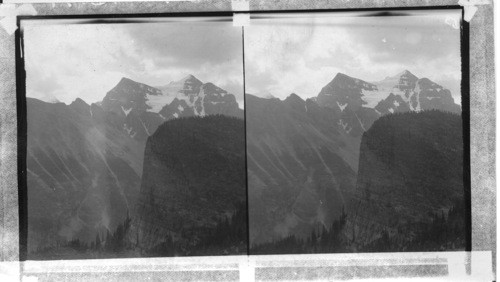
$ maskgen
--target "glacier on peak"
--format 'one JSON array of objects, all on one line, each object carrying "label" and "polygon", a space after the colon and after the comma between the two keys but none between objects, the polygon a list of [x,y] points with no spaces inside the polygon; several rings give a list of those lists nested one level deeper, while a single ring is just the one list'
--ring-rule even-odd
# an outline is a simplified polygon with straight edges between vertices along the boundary
[{"label": "glacier on peak", "polygon": [[460,105],[455,104],[450,91],[426,78],[419,78],[406,69],[397,74],[376,82],[369,82],[341,73],[337,73],[333,79],[321,89],[317,96],[316,100],[318,105],[332,109],[337,116],[345,121],[348,120],[352,129],[352,134],[358,135],[367,130],[377,118],[383,115],[399,112],[428,110],[433,109],[460,113]]}]

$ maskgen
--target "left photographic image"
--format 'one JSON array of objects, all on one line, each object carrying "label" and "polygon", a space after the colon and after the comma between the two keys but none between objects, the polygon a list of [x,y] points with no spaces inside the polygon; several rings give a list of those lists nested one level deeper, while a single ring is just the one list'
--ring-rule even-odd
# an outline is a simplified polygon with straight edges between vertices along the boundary
[{"label": "left photographic image", "polygon": [[233,27],[232,22],[224,17],[192,18],[145,19],[99,20],[26,19],[21,21],[25,78],[27,140],[25,200],[26,208],[27,260],[218,255],[247,255],[247,214],[242,35],[242,27]]}]

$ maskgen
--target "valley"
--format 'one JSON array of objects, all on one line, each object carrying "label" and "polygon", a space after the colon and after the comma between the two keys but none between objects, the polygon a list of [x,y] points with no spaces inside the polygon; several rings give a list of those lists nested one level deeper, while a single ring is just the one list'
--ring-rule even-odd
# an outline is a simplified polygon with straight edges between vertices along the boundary
[{"label": "valley", "polygon": [[[204,158],[207,165],[212,164],[222,151],[233,150],[236,155],[230,168],[237,171],[233,173],[236,183],[229,182],[227,188],[238,196],[227,197],[216,190],[217,195],[222,195],[217,203],[224,208],[211,215],[208,222],[213,223],[236,211],[239,204],[245,202],[244,141],[244,130],[243,113],[233,95],[211,83],[203,83],[191,74],[179,81],[171,82],[163,90],[124,78],[106,94],[101,102],[89,104],[79,98],[69,105],[60,102],[50,103],[27,97],[28,145],[27,167],[28,178],[28,257],[46,258],[67,257],[65,253],[77,245],[80,252],[91,248],[91,244],[104,246],[114,238],[113,234],[118,231],[122,247],[130,250],[124,253],[137,254],[139,246],[153,247],[137,240],[140,222],[139,216],[144,209],[144,196],[141,192],[144,174],[148,178],[149,171],[144,171],[145,153],[149,152],[148,140],[154,136],[161,125],[169,121],[196,118],[195,123],[203,123],[214,117],[224,115],[233,130],[217,135],[207,134],[207,140],[235,140],[231,148],[207,147],[192,156],[189,151],[196,150],[202,143],[193,143],[191,148],[186,147],[185,158]],[[183,182],[190,187],[189,180],[181,177],[187,173],[196,174],[194,170],[203,169],[192,162],[185,171],[177,171]],[[96,250],[103,251],[99,256],[115,257],[119,252],[103,248],[84,253],[80,256],[95,256]],[[183,144],[178,135],[164,135],[159,143],[172,144]],[[178,198],[178,202],[171,202],[175,206],[186,208],[190,200]],[[124,221],[130,217],[131,221],[125,237],[123,232]],[[211,181],[227,181],[224,174],[213,176]],[[193,221],[193,228],[207,228],[201,221]],[[220,127],[227,123],[225,118],[218,117]],[[180,195],[158,195],[174,199]],[[201,187],[195,185],[197,190],[204,191]],[[210,203],[206,209],[197,211],[210,210]],[[179,216],[174,221],[183,221]],[[184,158],[176,156],[181,162]],[[210,195],[212,201],[215,195]]]},{"label": "valley", "polygon": [[[281,101],[269,94],[264,99],[248,94],[246,101],[249,203],[250,253],[286,253],[288,247],[306,252],[322,252],[320,246],[308,243],[324,234],[328,237],[332,224],[341,222],[342,230],[336,230],[334,249],[329,248],[329,252],[353,252],[371,249],[366,247],[380,239],[383,234],[401,241],[392,249],[402,251],[409,246],[417,231],[411,223],[431,224],[433,215],[448,211],[464,198],[463,169],[463,150],[460,105],[455,104],[450,91],[426,78],[419,78],[407,70],[378,82],[369,82],[339,73],[315,97],[304,99],[294,93]],[[458,226],[464,227],[463,212]],[[377,137],[373,137],[372,132],[377,132]]]},{"label": "valley", "polygon": [[[418,78],[407,70],[378,82],[369,82],[339,73],[314,97],[305,99],[295,92],[281,100],[268,93],[263,98],[247,93],[245,97],[245,112],[237,103],[234,95],[210,82],[204,83],[192,75],[159,87],[153,87],[124,77],[97,103],[88,104],[79,98],[70,104],[45,102],[27,97],[28,117],[28,255],[37,259],[110,257],[212,255],[247,254],[250,245],[250,254],[385,251],[460,249],[465,245],[459,231],[464,228],[463,197],[463,137],[460,105],[455,104],[450,91],[426,78]],[[419,232],[426,229],[440,240],[433,241]],[[449,237],[450,232],[458,233],[459,237]]]}]

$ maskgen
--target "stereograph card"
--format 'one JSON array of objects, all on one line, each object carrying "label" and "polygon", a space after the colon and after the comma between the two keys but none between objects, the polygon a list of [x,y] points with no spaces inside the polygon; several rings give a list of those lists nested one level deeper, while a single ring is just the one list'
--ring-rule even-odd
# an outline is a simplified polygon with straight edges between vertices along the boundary
[{"label": "stereograph card", "polygon": [[491,2],[436,1],[320,2],[175,1],[171,2],[62,3],[8,4],[0,6],[1,106],[2,255],[1,278],[39,281],[66,280],[270,281],[371,280],[398,281],[402,279],[486,281],[495,280],[495,221],[494,132],[493,15]]}]

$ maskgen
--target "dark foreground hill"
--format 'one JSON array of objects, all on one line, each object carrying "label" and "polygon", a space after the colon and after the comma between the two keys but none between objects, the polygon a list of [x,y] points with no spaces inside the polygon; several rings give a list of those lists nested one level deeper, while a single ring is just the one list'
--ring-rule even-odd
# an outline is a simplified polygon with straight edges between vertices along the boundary
[{"label": "dark foreground hill", "polygon": [[[383,116],[362,136],[358,176],[353,208],[350,212],[346,232],[356,248],[371,251],[402,251],[412,249],[419,251],[463,248],[465,235],[464,222],[463,146],[462,119],[460,115],[433,110],[421,112],[412,112]],[[434,233],[435,236],[426,237]]]},{"label": "dark foreground hill", "polygon": [[[138,207],[139,216],[135,224],[137,228],[136,239],[139,246],[146,254],[165,255],[188,255],[199,254],[200,245],[207,249],[207,254],[212,255],[246,253],[246,213],[242,203],[246,202],[245,167],[245,142],[244,121],[237,118],[215,115],[216,116],[182,118],[169,121],[160,126],[154,134],[148,138],[145,151],[142,182]],[[212,235],[226,229],[224,234],[227,238]],[[218,242],[210,242],[211,238],[216,238]],[[235,221],[241,221],[242,225],[238,225]]]}]

